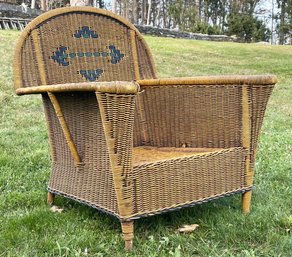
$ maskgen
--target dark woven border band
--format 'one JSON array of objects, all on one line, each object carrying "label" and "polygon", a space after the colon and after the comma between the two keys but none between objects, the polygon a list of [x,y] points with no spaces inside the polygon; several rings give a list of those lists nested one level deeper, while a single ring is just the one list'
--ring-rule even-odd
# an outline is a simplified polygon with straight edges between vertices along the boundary
[{"label": "dark woven border band", "polygon": [[168,212],[173,211],[179,210],[183,208],[190,207],[204,203],[214,200],[219,199],[224,197],[228,197],[237,194],[241,194],[245,192],[253,190],[253,186],[249,187],[224,194],[213,197],[206,198],[202,200],[196,201],[192,203],[188,204],[183,204],[183,205],[172,208],[168,208],[166,209],[145,214],[139,215],[124,219],[119,216],[119,215],[115,213],[98,206],[92,204],[84,200],[79,199],[73,196],[65,194],[65,193],[54,190],[49,187],[48,186],[48,191],[54,194],[62,196],[68,199],[74,200],[78,202],[89,206],[93,208],[98,210],[115,217],[119,219],[121,221],[127,221],[139,219],[145,217],[147,217]]}]

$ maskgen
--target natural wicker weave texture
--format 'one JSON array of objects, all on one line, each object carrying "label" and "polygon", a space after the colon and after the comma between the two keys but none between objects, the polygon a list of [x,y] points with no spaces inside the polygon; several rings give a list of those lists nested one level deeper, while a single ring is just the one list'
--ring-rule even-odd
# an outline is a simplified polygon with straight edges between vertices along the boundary
[{"label": "natural wicker weave texture", "polygon": [[166,212],[238,193],[243,193],[243,212],[249,212],[256,148],[267,102],[276,81],[275,76],[219,76],[171,79],[157,79],[151,55],[147,46],[139,32],[129,23],[114,14],[94,8],[76,7],[56,10],[43,14],[30,23],[21,35],[15,52],[14,71],[16,93],[20,95],[41,93],[49,130],[52,164],[48,201],[52,203],[55,193],[84,203],[118,217],[121,221],[126,250],[132,248],[133,230],[133,220],[146,216]]}]

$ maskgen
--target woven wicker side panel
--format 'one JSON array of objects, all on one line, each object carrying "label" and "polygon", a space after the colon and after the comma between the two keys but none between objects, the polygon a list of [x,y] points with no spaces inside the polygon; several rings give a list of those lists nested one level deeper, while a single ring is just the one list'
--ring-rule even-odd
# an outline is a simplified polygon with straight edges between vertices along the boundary
[{"label": "woven wicker side panel", "polygon": [[244,167],[246,155],[246,151],[242,148],[233,148],[202,156],[196,156],[156,163],[134,167],[135,191],[136,214],[143,214],[176,207],[181,205],[188,204],[207,198],[210,198],[236,191],[245,187],[244,181],[245,171]]},{"label": "woven wicker side panel", "polygon": [[154,65],[152,64],[151,59],[152,57],[148,55],[151,53],[147,52],[144,41],[143,41],[137,37],[136,40],[136,41],[139,63],[140,79],[146,79],[157,78]]},{"label": "woven wicker side panel", "polygon": [[107,145],[109,150],[111,165],[118,202],[120,216],[125,216],[133,214],[133,195],[132,170],[133,166],[132,162],[133,134],[134,115],[135,99],[136,95],[117,95],[101,93],[97,93],[97,98],[99,102],[106,137]]},{"label": "woven wicker side panel", "polygon": [[61,107],[75,144],[82,161],[82,164],[78,167],[75,166],[72,156],[67,144],[62,130],[60,126],[54,110],[47,96],[43,96],[44,106],[45,104],[51,142],[53,149],[53,167],[49,185],[51,189],[86,202],[96,207],[100,207],[112,212],[118,213],[117,202],[113,182],[112,174],[110,169],[109,154],[108,154],[99,111],[94,93],[75,93],[73,94],[65,93],[56,95]]},{"label": "woven wicker side panel", "polygon": [[[142,108],[145,114],[143,119],[147,122],[142,122],[138,112],[135,119],[140,122],[136,122],[135,127],[135,137],[134,146],[147,145],[163,147],[181,147],[181,146],[197,148],[223,148],[236,147],[241,145],[241,125],[242,121],[241,100],[241,86],[197,86],[158,86],[141,88],[146,91],[139,96]],[[143,135],[138,131],[146,131]]]},{"label": "woven wicker side panel", "polygon": [[251,164],[253,167],[254,163],[255,154],[259,137],[259,134],[262,126],[264,115],[268,101],[273,89],[273,85],[269,86],[268,84],[267,86],[263,86],[257,87],[255,86],[252,88],[251,95],[252,102],[251,107],[252,126],[251,137],[251,151],[252,155]]},{"label": "woven wicker side panel", "polygon": [[137,95],[136,105],[135,112],[134,125],[133,142],[133,146],[149,145],[149,133],[147,125],[145,109],[145,104],[148,104],[143,102],[144,97],[143,99],[144,92]]}]

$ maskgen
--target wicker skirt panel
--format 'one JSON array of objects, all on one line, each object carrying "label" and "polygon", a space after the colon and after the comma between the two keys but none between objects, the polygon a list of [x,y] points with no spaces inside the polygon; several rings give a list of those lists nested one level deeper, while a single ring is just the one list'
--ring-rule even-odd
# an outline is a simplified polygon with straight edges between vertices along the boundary
[{"label": "wicker skirt panel", "polygon": [[111,171],[102,169],[95,164],[97,163],[87,163],[81,166],[77,167],[73,165],[69,166],[67,165],[54,163],[53,165],[51,177],[49,184],[49,190],[55,193],[60,194],[95,207],[106,211],[113,214],[113,215],[118,216],[118,210],[115,192],[113,182],[111,175]]},{"label": "wicker skirt panel", "polygon": [[166,209],[171,209],[208,198],[216,197],[246,188],[245,181],[245,161],[247,154],[246,150],[240,147],[216,151],[209,153],[174,159],[139,165],[134,167],[133,174],[135,193],[135,204],[134,209],[137,215],[141,215],[149,213],[162,211]]},{"label": "wicker skirt panel", "polygon": [[106,148],[106,142],[97,101],[94,93],[64,93],[56,95],[61,107],[61,108],[81,160],[81,164],[77,166],[74,162],[63,132],[53,107],[47,95],[43,95],[43,97],[48,125],[51,145],[51,151],[53,166],[49,186],[50,189],[79,200],[83,200],[93,205],[98,206],[114,213],[118,213],[117,200],[114,186],[113,177],[110,166],[109,154]]}]

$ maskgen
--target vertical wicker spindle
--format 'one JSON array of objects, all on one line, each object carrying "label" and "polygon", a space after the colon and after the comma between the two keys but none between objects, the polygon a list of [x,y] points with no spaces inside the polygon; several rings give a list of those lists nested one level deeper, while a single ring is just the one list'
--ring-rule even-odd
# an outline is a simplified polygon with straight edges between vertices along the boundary
[{"label": "vertical wicker spindle", "polygon": [[[245,85],[242,88],[242,139],[242,143],[243,147],[247,149],[248,151],[247,157],[245,162],[246,170],[246,186],[251,186],[253,182],[253,173],[250,168],[250,153],[251,137],[250,110],[250,106],[249,87]],[[242,194],[242,210],[244,214],[248,214],[250,211],[250,205],[251,201],[252,191],[248,191]]]}]

